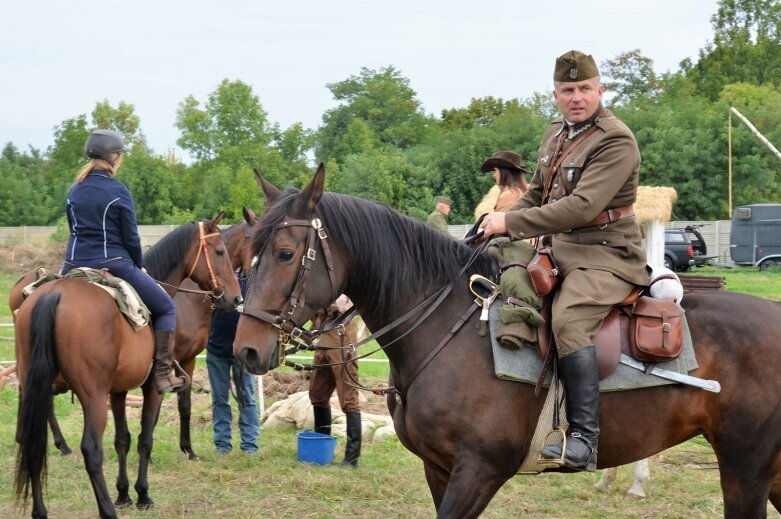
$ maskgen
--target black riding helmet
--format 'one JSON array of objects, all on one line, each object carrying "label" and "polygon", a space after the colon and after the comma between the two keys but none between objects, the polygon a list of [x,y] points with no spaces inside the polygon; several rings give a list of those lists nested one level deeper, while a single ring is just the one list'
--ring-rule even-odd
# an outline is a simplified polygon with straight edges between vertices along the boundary
[{"label": "black riding helmet", "polygon": [[96,158],[110,161],[110,155],[114,153],[122,153],[126,151],[123,138],[120,133],[109,130],[95,130],[88,138],[85,147],[85,153],[90,158]]}]

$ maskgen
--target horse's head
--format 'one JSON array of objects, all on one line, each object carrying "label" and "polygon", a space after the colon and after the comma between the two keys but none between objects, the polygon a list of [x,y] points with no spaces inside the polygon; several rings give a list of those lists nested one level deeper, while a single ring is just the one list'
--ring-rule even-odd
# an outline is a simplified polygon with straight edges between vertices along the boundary
[{"label": "horse's head", "polygon": [[250,277],[246,300],[239,323],[234,344],[234,354],[251,373],[262,374],[280,365],[285,345],[317,311],[327,306],[340,294],[345,277],[343,266],[316,209],[323,193],[324,179],[324,168],[321,163],[310,185],[300,191],[289,189],[282,193],[258,175],[266,197],[268,208],[256,226],[253,240],[254,264]]},{"label": "horse's head", "polygon": [[231,252],[224,241],[218,225],[224,213],[220,212],[214,218],[198,222],[198,230],[199,236],[197,244],[193,246],[188,257],[188,276],[204,290],[211,290],[212,305],[219,310],[232,310],[243,301],[239,285],[231,261]]}]

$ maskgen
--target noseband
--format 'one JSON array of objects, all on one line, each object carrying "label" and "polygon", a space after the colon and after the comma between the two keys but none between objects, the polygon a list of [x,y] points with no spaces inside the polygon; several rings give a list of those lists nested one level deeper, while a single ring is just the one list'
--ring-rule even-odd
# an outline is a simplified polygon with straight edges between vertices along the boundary
[{"label": "noseband", "polygon": [[[294,227],[304,227],[308,228],[305,250],[296,278],[293,288],[287,300],[281,309],[266,309],[244,305],[240,305],[238,309],[240,313],[270,324],[278,330],[278,359],[280,366],[284,360],[285,344],[298,344],[305,345],[312,344],[316,339],[310,332],[302,328],[293,319],[293,315],[297,309],[305,300],[304,288],[309,275],[317,259],[317,252],[316,248],[318,243],[323,255],[330,282],[332,295],[330,300],[335,300],[339,295],[334,293],[337,286],[335,276],[333,260],[325,229],[320,219],[316,217],[310,220],[298,219],[284,220],[275,226],[274,233],[280,229]],[[251,272],[247,294],[251,294],[257,268],[257,263]],[[258,262],[265,249],[266,244],[254,259]]]}]

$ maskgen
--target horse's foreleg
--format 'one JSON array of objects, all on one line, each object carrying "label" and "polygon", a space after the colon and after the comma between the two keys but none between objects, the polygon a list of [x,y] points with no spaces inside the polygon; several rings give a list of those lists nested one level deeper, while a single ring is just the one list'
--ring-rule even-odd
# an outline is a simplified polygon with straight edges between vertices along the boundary
[{"label": "horse's foreleg", "polygon": [[98,506],[99,514],[102,519],[117,517],[105,481],[102,468],[104,455],[102,446],[102,442],[107,420],[105,393],[98,392],[96,396],[90,399],[80,397],[84,415],[84,430],[81,445],[81,449],[84,459],[86,469],[89,475]]},{"label": "horse's foreleg", "polygon": [[68,445],[62,433],[55,415],[53,402],[52,404],[51,411],[48,417],[48,420],[52,434],[55,447],[57,448],[62,456],[70,455],[72,451]]},{"label": "horse's foreleg", "polygon": [[127,471],[127,456],[129,451],[131,440],[126,418],[126,392],[113,394],[110,396],[112,412],[114,417],[115,431],[114,447],[118,457],[118,473],[116,483],[116,487],[118,491],[118,496],[114,503],[116,507],[125,507],[132,504],[132,500],[129,495],[129,483]]},{"label": "horse's foreleg", "polygon": [[198,456],[194,452],[192,448],[190,432],[191,422],[191,386],[177,394],[178,400],[178,409],[180,421],[180,448],[187,456],[188,460],[198,460]]},{"label": "horse's foreleg", "polygon": [[152,383],[152,377],[149,377],[142,387],[144,398],[142,410],[141,425],[141,432],[138,438],[139,468],[135,487],[138,497],[136,506],[140,509],[150,509],[154,504],[148,492],[148,481],[147,476],[151,453],[153,446],[153,434],[154,428],[157,422],[162,401],[162,395],[158,394]]},{"label": "horse's foreleg", "polygon": [[444,496],[437,511],[437,517],[444,518],[458,518],[462,519],[477,518],[482,512],[499,489],[513,474],[502,474],[495,464],[484,462],[468,462],[464,461],[451,473]]}]

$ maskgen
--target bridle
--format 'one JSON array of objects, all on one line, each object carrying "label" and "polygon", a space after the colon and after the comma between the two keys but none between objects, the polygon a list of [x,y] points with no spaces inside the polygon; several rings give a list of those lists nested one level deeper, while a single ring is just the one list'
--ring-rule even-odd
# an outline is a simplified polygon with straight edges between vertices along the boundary
[{"label": "bridle", "polygon": [[[293,318],[295,312],[304,300],[304,287],[311,271],[317,259],[317,248],[318,242],[324,258],[330,282],[332,296],[331,300],[335,300],[339,294],[335,293],[337,285],[332,255],[328,241],[328,235],[320,219],[316,216],[312,220],[298,219],[285,219],[274,227],[273,234],[282,228],[303,227],[308,228],[305,250],[291,293],[281,309],[266,309],[244,305],[240,305],[238,310],[241,314],[249,316],[274,326],[278,332],[278,361],[280,366],[284,360],[285,350],[284,345],[293,343],[312,344],[316,339],[310,332],[300,326]],[[257,264],[250,272],[247,294],[252,294]],[[257,263],[268,244],[264,245],[255,258]]]},{"label": "bridle", "polygon": [[[311,220],[285,220],[275,227],[274,232],[280,228],[299,226],[309,227],[305,253],[292,291],[281,310],[276,310],[240,305],[238,309],[240,313],[270,324],[278,330],[277,347],[277,365],[283,365],[286,353],[290,351],[315,349],[321,333],[339,327],[343,330],[344,324],[357,315],[354,308],[350,308],[324,328],[311,331],[301,328],[291,317],[302,300],[305,284],[317,256],[315,240],[319,238],[331,284],[332,302],[340,295],[335,293],[336,283],[331,252],[327,240],[327,234],[320,218],[316,217]],[[354,351],[360,346],[374,340],[416,316],[415,320],[403,333],[379,348],[384,350],[410,333],[438,308],[443,301],[452,291],[455,281],[441,287],[401,316],[357,343],[347,347]],[[369,389],[375,393],[397,393],[404,402],[406,391],[412,382],[423,369],[442,349],[461,327],[480,306],[476,299],[464,312],[445,336],[415,369],[407,382],[406,386],[399,391],[396,387],[388,387],[377,390]],[[474,249],[470,258],[462,268],[459,275],[464,273],[484,251],[489,243],[487,239],[481,245]],[[251,272],[247,294],[253,294],[254,277],[260,258],[268,243],[266,243],[254,259],[255,268]],[[372,354],[372,352],[344,362],[350,362]],[[293,345],[287,352],[285,345]],[[362,389],[368,389],[358,385]]]},{"label": "bridle", "polygon": [[199,220],[198,224],[199,228],[199,242],[197,254],[190,271],[186,277],[190,277],[198,266],[198,262],[202,254],[205,260],[210,277],[212,287],[211,291],[188,289],[172,285],[161,281],[157,281],[159,284],[167,286],[181,292],[207,295],[212,302],[212,307],[215,308],[215,303],[223,299],[225,291],[224,287],[219,286],[217,282],[208,252],[208,248],[207,239],[217,236],[221,236],[219,230],[212,233],[206,234],[203,222]]}]

